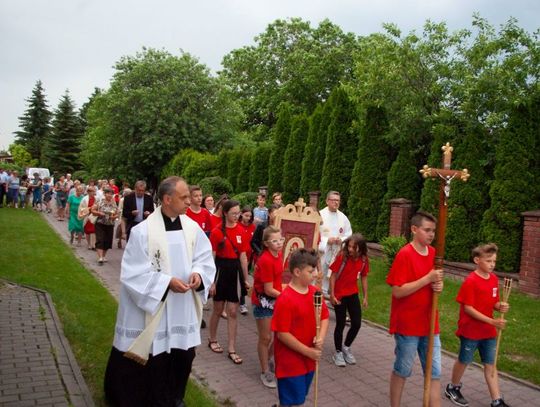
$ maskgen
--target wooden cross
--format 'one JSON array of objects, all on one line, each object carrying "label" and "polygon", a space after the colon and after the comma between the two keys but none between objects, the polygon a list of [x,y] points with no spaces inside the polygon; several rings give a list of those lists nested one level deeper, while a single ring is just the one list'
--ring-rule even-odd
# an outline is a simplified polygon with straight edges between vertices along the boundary
[{"label": "wooden cross", "polygon": [[[450,170],[453,148],[448,142],[442,147],[443,155],[443,169],[431,168],[427,165],[424,165],[420,172],[424,178],[440,179],[439,203],[438,214],[438,221],[436,233],[436,247],[435,269],[443,269],[445,246],[445,236],[447,217],[448,197],[449,199],[451,188],[451,182],[456,179],[466,182],[470,176],[468,169],[458,170]],[[438,301],[438,293],[433,293],[428,350],[426,358],[426,366],[424,376],[424,388],[423,407],[429,406],[429,397],[430,393],[432,362],[435,324]]]}]

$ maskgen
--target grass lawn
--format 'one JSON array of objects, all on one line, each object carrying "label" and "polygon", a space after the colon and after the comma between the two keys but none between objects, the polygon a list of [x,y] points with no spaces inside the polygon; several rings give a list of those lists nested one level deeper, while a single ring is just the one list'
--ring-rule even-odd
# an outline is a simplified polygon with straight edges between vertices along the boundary
[{"label": "grass lawn", "polygon": [[[2,248],[4,259],[0,274],[2,278],[48,291],[52,298],[63,325],[64,332],[70,343],[86,381],[97,405],[105,405],[102,385],[106,364],[112,343],[117,304],[115,300],[109,293],[76,258],[71,250],[49,226],[46,220],[32,210],[4,208],[0,210],[0,236],[2,236]],[[217,406],[216,402],[200,386],[190,383],[185,400],[188,405],[205,406]]]},{"label": "grass lawn", "polygon": [[[540,331],[540,300],[528,297],[513,290],[509,300],[511,310],[506,314],[507,328],[503,331],[500,348],[498,364],[498,369],[536,384],[540,386],[540,339],[538,335]],[[363,312],[363,318],[385,326],[389,325],[389,315],[391,296],[391,289],[385,282],[388,268],[383,261],[372,259],[370,273],[368,278],[369,288],[369,308]],[[450,279],[446,279],[443,293],[439,296],[439,303],[441,331],[441,340],[443,348],[454,353],[458,352],[459,340],[454,333],[457,328],[457,322],[459,315],[459,306],[455,300],[459,288],[461,283]]]}]

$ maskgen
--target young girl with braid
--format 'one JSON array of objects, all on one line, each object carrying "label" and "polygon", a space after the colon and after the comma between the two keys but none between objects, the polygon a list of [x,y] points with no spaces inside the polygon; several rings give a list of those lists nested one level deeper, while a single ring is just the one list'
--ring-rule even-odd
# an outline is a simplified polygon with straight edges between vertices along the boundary
[{"label": "young girl with braid", "polygon": [[[355,364],[356,360],[350,348],[360,329],[362,312],[359,298],[358,279],[361,280],[363,298],[362,303],[363,307],[368,307],[368,289],[367,276],[369,272],[369,264],[366,241],[361,234],[357,233],[347,238],[342,244],[341,252],[337,256],[335,260],[330,266],[331,273],[330,282],[330,299],[335,308],[336,322],[334,333],[334,341],[336,352],[332,359],[336,366],[344,367],[348,364]],[[343,334],[346,323],[347,312],[350,317],[351,323],[343,347]]]},{"label": "young girl with braid", "polygon": [[214,304],[210,322],[209,342],[208,346],[214,353],[222,353],[223,349],[217,341],[217,327],[226,302],[228,331],[228,357],[236,364],[240,364],[244,361],[236,352],[237,318],[240,295],[246,295],[249,285],[247,281],[248,276],[246,252],[249,244],[244,237],[244,231],[238,223],[238,219],[240,215],[240,207],[238,201],[228,200],[223,205],[221,225],[213,229],[210,235],[210,240],[217,270],[216,279],[210,290]]}]

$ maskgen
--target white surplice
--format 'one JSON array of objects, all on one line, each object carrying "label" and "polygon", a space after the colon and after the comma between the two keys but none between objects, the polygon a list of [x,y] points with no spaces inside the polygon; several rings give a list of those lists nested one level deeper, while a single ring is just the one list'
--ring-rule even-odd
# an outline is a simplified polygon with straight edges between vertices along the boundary
[{"label": "white surplice", "polygon": [[[166,232],[171,275],[156,270],[156,259],[151,259],[148,250],[148,223],[144,221],[133,228],[122,260],[120,302],[115,330],[113,346],[124,353],[145,327],[146,313],[155,314],[173,276],[187,282],[193,272],[200,274],[205,289],[197,293],[205,304],[209,289],[214,280],[215,266],[209,240],[201,229],[197,228],[191,265],[186,250],[186,242],[183,230]],[[152,344],[151,352],[154,356],[164,352],[169,352],[173,348],[186,350],[201,343],[199,324],[192,292],[176,293],[169,290],[167,303]]]}]

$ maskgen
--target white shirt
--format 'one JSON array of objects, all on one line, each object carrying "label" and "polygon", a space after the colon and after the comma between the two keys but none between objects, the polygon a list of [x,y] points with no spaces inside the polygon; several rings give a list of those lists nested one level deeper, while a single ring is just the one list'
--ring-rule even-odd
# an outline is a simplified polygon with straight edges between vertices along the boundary
[{"label": "white shirt", "polygon": [[321,233],[321,237],[319,245],[319,250],[322,254],[322,259],[323,265],[330,265],[339,251],[341,246],[340,244],[336,244],[328,245],[328,239],[332,237],[339,237],[342,241],[352,235],[352,229],[349,221],[345,214],[338,210],[336,212],[332,212],[326,207],[319,212],[323,222],[320,228]]}]

